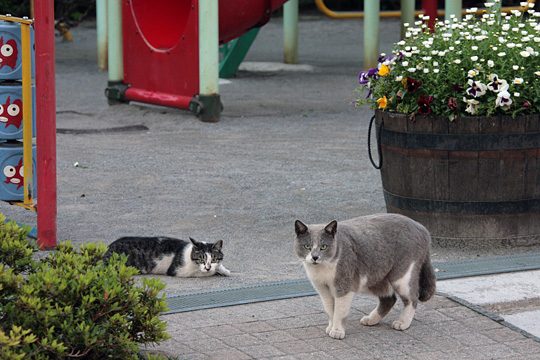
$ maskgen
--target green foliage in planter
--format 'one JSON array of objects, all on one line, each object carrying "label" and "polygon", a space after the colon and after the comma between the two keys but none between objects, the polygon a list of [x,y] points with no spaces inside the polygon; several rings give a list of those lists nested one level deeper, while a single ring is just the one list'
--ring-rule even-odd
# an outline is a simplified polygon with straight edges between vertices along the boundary
[{"label": "green foliage in planter", "polygon": [[[368,104],[377,109],[410,114],[434,114],[446,116],[451,120],[464,115],[476,115],[480,116],[534,114],[540,113],[540,13],[529,6],[524,6],[522,11],[514,10],[506,14],[501,13],[499,0],[484,3],[488,11],[477,15],[477,9],[470,9],[462,20],[457,19],[437,21],[434,34],[427,27],[426,16],[406,27],[405,38],[395,45],[391,55],[381,54],[378,66],[360,73],[359,77],[360,89],[358,104]],[[366,88],[368,94],[366,98],[363,93]]]},{"label": "green foliage in planter", "polygon": [[[85,244],[78,251],[68,242],[60,244],[55,252],[40,262],[32,263],[31,252],[21,250],[21,243],[12,240],[11,246],[3,246],[0,261],[0,358],[16,358],[21,354],[26,359],[83,357],[88,359],[109,358],[123,359],[138,358],[139,344],[154,343],[167,339],[166,323],[159,319],[159,314],[167,309],[164,296],[159,294],[165,285],[158,280],[150,278],[143,279],[140,285],[136,284],[133,276],[137,273],[136,269],[125,265],[125,256],[114,255],[106,265],[102,259],[107,247],[103,244]],[[0,238],[11,238],[4,233],[11,232],[13,237],[24,231],[12,224],[0,229]],[[20,254],[18,259],[2,256],[13,253]],[[28,273],[22,274],[20,269],[24,269]],[[26,267],[19,264],[33,264]]]}]

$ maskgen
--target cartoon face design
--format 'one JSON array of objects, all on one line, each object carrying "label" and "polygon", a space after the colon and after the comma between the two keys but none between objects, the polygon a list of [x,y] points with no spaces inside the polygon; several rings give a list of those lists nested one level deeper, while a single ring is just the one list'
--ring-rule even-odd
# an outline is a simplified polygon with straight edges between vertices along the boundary
[{"label": "cartoon face design", "polygon": [[15,127],[20,128],[21,126],[23,116],[22,107],[22,101],[19,99],[14,100],[12,104],[10,97],[7,97],[6,102],[0,106],[0,123],[4,123],[6,128],[10,125],[14,125]]},{"label": "cartoon face design", "polygon": [[24,168],[22,162],[22,158],[21,158],[16,166],[9,165],[4,167],[3,172],[6,178],[5,181],[6,184],[13,184],[17,185],[17,190],[21,187],[23,186],[24,170]]},{"label": "cartoon face design", "polygon": [[0,69],[4,67],[4,66],[8,66],[15,70],[18,56],[18,51],[17,44],[14,39],[9,39],[5,44],[3,37],[0,37]]}]

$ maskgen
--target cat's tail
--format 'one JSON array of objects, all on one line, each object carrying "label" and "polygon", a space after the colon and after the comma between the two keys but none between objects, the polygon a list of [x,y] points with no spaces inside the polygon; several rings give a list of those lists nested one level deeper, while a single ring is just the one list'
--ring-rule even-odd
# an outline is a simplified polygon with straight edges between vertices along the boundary
[{"label": "cat's tail", "polygon": [[429,254],[426,259],[422,265],[420,272],[419,281],[419,300],[423,302],[428,301],[434,294],[436,290],[436,278],[435,273],[431,264]]}]

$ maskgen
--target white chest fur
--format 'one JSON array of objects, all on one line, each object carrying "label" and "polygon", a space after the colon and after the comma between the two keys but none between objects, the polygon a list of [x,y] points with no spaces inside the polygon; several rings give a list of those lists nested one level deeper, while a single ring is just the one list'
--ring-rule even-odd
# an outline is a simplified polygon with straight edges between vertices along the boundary
[{"label": "white chest fur", "polygon": [[[305,270],[308,277],[312,283],[316,286],[325,286],[329,287],[332,292],[334,291],[334,284],[336,273],[336,263],[324,263],[315,265],[308,263],[304,263]],[[357,293],[361,293],[370,294],[371,292],[367,286],[368,282],[367,276],[360,276]]]},{"label": "white chest fur", "polygon": [[315,264],[304,263],[305,270],[308,277],[315,285],[323,286],[327,286],[333,289],[336,270],[336,263],[322,263],[314,265]]}]

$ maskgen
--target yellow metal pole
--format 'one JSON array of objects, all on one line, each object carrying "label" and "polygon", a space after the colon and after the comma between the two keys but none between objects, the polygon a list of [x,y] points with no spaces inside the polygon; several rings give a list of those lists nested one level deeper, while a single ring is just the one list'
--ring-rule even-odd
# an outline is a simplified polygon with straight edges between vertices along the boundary
[{"label": "yellow metal pole", "polygon": [[13,22],[30,25],[33,24],[33,20],[31,20],[26,17],[23,18],[11,16],[9,15],[0,15],[0,20],[9,22]]},{"label": "yellow metal pole", "polygon": [[32,205],[32,172],[33,168],[32,155],[32,97],[31,85],[32,83],[31,72],[31,49],[30,24],[21,24],[22,60],[22,83],[23,117],[23,151],[24,201],[25,205]]}]

